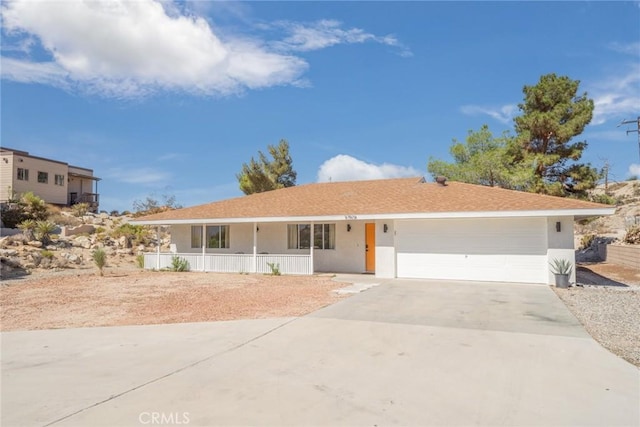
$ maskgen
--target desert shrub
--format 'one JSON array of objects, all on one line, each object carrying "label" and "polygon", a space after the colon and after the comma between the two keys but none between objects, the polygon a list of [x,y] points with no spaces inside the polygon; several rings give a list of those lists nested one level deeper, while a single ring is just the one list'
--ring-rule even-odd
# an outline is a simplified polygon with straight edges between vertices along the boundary
[{"label": "desert shrub", "polygon": [[640,225],[637,225],[630,227],[627,231],[623,239],[624,243],[635,244],[640,244]]},{"label": "desert shrub", "polygon": [[143,269],[144,267],[144,255],[140,254],[136,256],[136,263],[139,268]]},{"label": "desert shrub", "polygon": [[107,230],[103,227],[100,226],[95,229],[95,233],[99,234],[102,233],[103,233]]},{"label": "desert shrub", "polygon": [[66,215],[61,212],[59,213],[55,213],[49,216],[49,220],[54,223],[60,226],[64,226],[73,227],[81,224],[80,220],[72,216]]},{"label": "desert shrub", "polygon": [[581,248],[585,249],[591,247],[597,235],[593,234],[587,234],[582,237],[581,242]]},{"label": "desert shrub", "polygon": [[135,212],[134,216],[148,215],[162,212],[170,210],[177,209],[181,207],[176,201],[175,195],[163,194],[158,197],[154,192],[143,200],[135,200],[133,204],[133,208]]},{"label": "desert shrub", "polygon": [[133,244],[134,245],[146,244],[149,236],[149,232],[147,228],[143,226],[139,225],[134,225],[127,223],[125,223],[116,228],[112,233],[112,237],[119,238],[124,236],[127,240],[129,245]]},{"label": "desert shrub", "polygon": [[20,198],[3,205],[0,213],[4,227],[14,228],[24,221],[29,220],[39,221],[47,219],[49,214],[47,208],[47,206],[43,200],[31,192],[28,192],[23,194]]},{"label": "desert shrub", "polygon": [[100,277],[101,276],[103,276],[103,269],[106,265],[106,260],[107,256],[105,250],[101,248],[98,248],[94,250],[92,254],[92,258],[96,266],[99,270]]},{"label": "desert shrub", "polygon": [[45,245],[50,242],[53,234],[57,227],[53,222],[49,221],[37,221],[35,224],[34,233],[34,237]]},{"label": "desert shrub", "polygon": [[71,209],[74,216],[78,217],[82,217],[86,215],[89,211],[90,205],[87,203],[78,203],[74,205],[73,205]]},{"label": "desert shrub", "polygon": [[37,196],[32,192],[28,192],[23,194],[20,200],[20,204],[22,204],[24,210],[29,219],[32,219],[36,221],[42,221],[47,219],[49,214],[47,206],[45,202],[41,198]]},{"label": "desert shrub", "polygon": [[6,203],[8,204],[3,204],[0,210],[0,216],[2,219],[2,223],[4,227],[11,228],[16,228],[19,224],[28,219],[21,206],[17,203]]},{"label": "desert shrub", "polygon": [[21,230],[23,235],[26,240],[30,241],[35,239],[35,232],[36,224],[35,220],[27,219],[18,224],[18,228]]},{"label": "desert shrub", "polygon": [[267,263],[271,271],[271,275],[278,276],[282,275],[281,274],[278,263]]},{"label": "desert shrub", "polygon": [[54,253],[52,251],[46,250],[42,250],[40,253],[42,257],[46,258],[51,259],[54,257]]},{"label": "desert shrub", "polygon": [[111,216],[119,216],[120,214],[118,210],[113,210],[108,214]]},{"label": "desert shrub", "polygon": [[610,205],[614,205],[618,204],[618,199],[614,197],[607,194],[596,194],[591,196],[591,200],[596,203],[606,204]]},{"label": "desert shrub", "polygon": [[183,258],[177,256],[173,256],[171,262],[171,271],[178,272],[188,271],[190,266],[187,260]]}]

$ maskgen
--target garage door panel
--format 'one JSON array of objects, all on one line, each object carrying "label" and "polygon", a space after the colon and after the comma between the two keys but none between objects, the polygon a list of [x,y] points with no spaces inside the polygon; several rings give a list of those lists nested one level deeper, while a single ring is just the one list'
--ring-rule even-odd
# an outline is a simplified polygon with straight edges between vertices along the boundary
[{"label": "garage door panel", "polygon": [[396,223],[396,240],[398,277],[468,280],[509,281],[546,283],[546,223],[544,219],[524,219],[447,220],[409,221]]}]

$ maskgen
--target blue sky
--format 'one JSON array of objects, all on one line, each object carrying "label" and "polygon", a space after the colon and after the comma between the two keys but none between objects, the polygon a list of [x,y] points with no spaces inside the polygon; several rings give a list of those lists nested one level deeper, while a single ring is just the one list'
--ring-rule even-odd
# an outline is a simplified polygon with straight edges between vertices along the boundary
[{"label": "blue sky", "polygon": [[1,145],[95,169],[100,181],[101,210],[131,210],[133,201],[151,195],[174,194],[180,204],[187,206],[241,195],[235,176],[244,162],[283,138],[289,141],[299,184],[321,181],[425,175],[429,156],[450,160],[448,150],[453,138],[463,141],[469,129],[479,129],[485,122],[496,135],[513,128],[524,85],[534,85],[541,75],[553,72],[580,80],[582,89],[597,103],[594,118],[582,136],[590,143],[583,160],[601,168],[608,160],[614,181],[640,173],[637,135],[618,123],[640,116],[640,6],[638,2],[222,2],[151,1],[36,2],[23,0],[2,2],[2,42]]}]

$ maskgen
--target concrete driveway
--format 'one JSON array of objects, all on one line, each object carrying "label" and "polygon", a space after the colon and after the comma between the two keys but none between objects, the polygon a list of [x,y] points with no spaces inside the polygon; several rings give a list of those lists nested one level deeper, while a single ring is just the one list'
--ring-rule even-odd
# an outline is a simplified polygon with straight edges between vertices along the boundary
[{"label": "concrete driveway", "polygon": [[[305,317],[189,324],[77,329],[2,333],[2,426],[52,426],[231,425],[607,425],[640,425],[640,374],[637,368],[608,352],[591,339],[548,287],[531,285],[395,280],[386,282]],[[379,282],[368,276],[355,276],[355,280]]]}]

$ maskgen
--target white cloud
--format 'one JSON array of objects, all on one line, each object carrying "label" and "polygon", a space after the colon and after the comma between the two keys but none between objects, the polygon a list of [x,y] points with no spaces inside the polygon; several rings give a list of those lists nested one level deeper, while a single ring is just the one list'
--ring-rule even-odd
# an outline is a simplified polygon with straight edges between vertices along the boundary
[{"label": "white cloud", "polygon": [[640,100],[640,42],[633,42],[629,43],[612,43],[608,44],[609,49],[632,58],[630,63],[622,63],[616,66],[617,73],[604,76],[599,80],[587,85],[589,96],[593,98],[595,106],[592,124],[596,125],[602,124],[611,119],[619,122],[625,119],[637,117]]},{"label": "white cloud", "polygon": [[513,104],[508,104],[500,107],[472,105],[465,105],[460,108],[460,110],[463,114],[470,115],[487,115],[502,123],[507,124],[512,121],[518,111],[517,105]]},{"label": "white cloud", "polygon": [[52,58],[48,60],[22,59],[2,57],[2,76],[15,81],[44,83],[67,89],[71,87],[106,96],[121,97],[135,97],[161,89],[208,95],[225,95],[240,92],[247,88],[258,88],[295,83],[308,66],[302,58],[268,50],[261,42],[239,38],[221,39],[203,18],[182,13],[176,8],[151,0],[36,2],[28,0],[17,0],[2,4],[3,31],[12,35],[35,36]]},{"label": "white cloud", "polygon": [[401,56],[412,56],[411,51],[400,43],[394,35],[378,36],[358,28],[343,29],[341,22],[334,20],[320,20],[312,23],[306,24],[284,21],[280,21],[274,25],[285,30],[290,35],[281,41],[272,44],[280,50],[291,51],[309,51],[321,49],[340,44],[352,44],[370,42],[374,42],[393,47],[398,48]]},{"label": "white cloud", "polygon": [[171,177],[170,173],[146,167],[141,168],[135,167],[125,169],[123,168],[113,168],[107,171],[106,176],[111,179],[130,184],[142,184],[144,185],[168,183]]},{"label": "white cloud", "polygon": [[630,176],[640,177],[640,164],[631,164],[629,167],[628,171]]},{"label": "white cloud", "polygon": [[[302,76],[308,68],[308,63],[294,53],[326,48],[334,45],[373,42],[393,47],[403,56],[411,56],[411,52],[392,35],[378,36],[357,28],[343,28],[341,23],[331,20],[323,20],[308,24],[281,22],[271,25],[253,25],[253,30],[280,30],[285,32],[284,40],[276,42],[226,34],[218,27],[211,26],[200,14],[212,8],[225,10],[224,16],[242,15],[244,6],[211,6],[203,2],[168,0],[104,0],[55,2],[24,0],[3,1],[0,11],[5,35],[10,35],[10,44],[3,46],[2,77],[17,82],[46,84],[69,90],[76,90],[108,97],[129,98],[139,97],[162,90],[209,96],[241,93],[246,90],[282,85],[310,86]],[[44,51],[46,55],[35,56],[34,51]],[[42,49],[32,49],[37,41]]]},{"label": "white cloud", "polygon": [[422,172],[410,167],[403,166],[385,163],[380,165],[365,162],[348,155],[340,154],[324,162],[320,167],[318,171],[318,182],[354,181],[359,180],[379,179],[404,177],[423,176]]},{"label": "white cloud", "polygon": [[601,124],[611,119],[618,121],[628,118],[636,117],[638,113],[638,107],[640,104],[640,64],[636,64],[628,67],[618,75],[610,75],[598,82],[591,84],[587,89],[589,96],[593,98],[595,106],[592,124],[596,125]]}]

